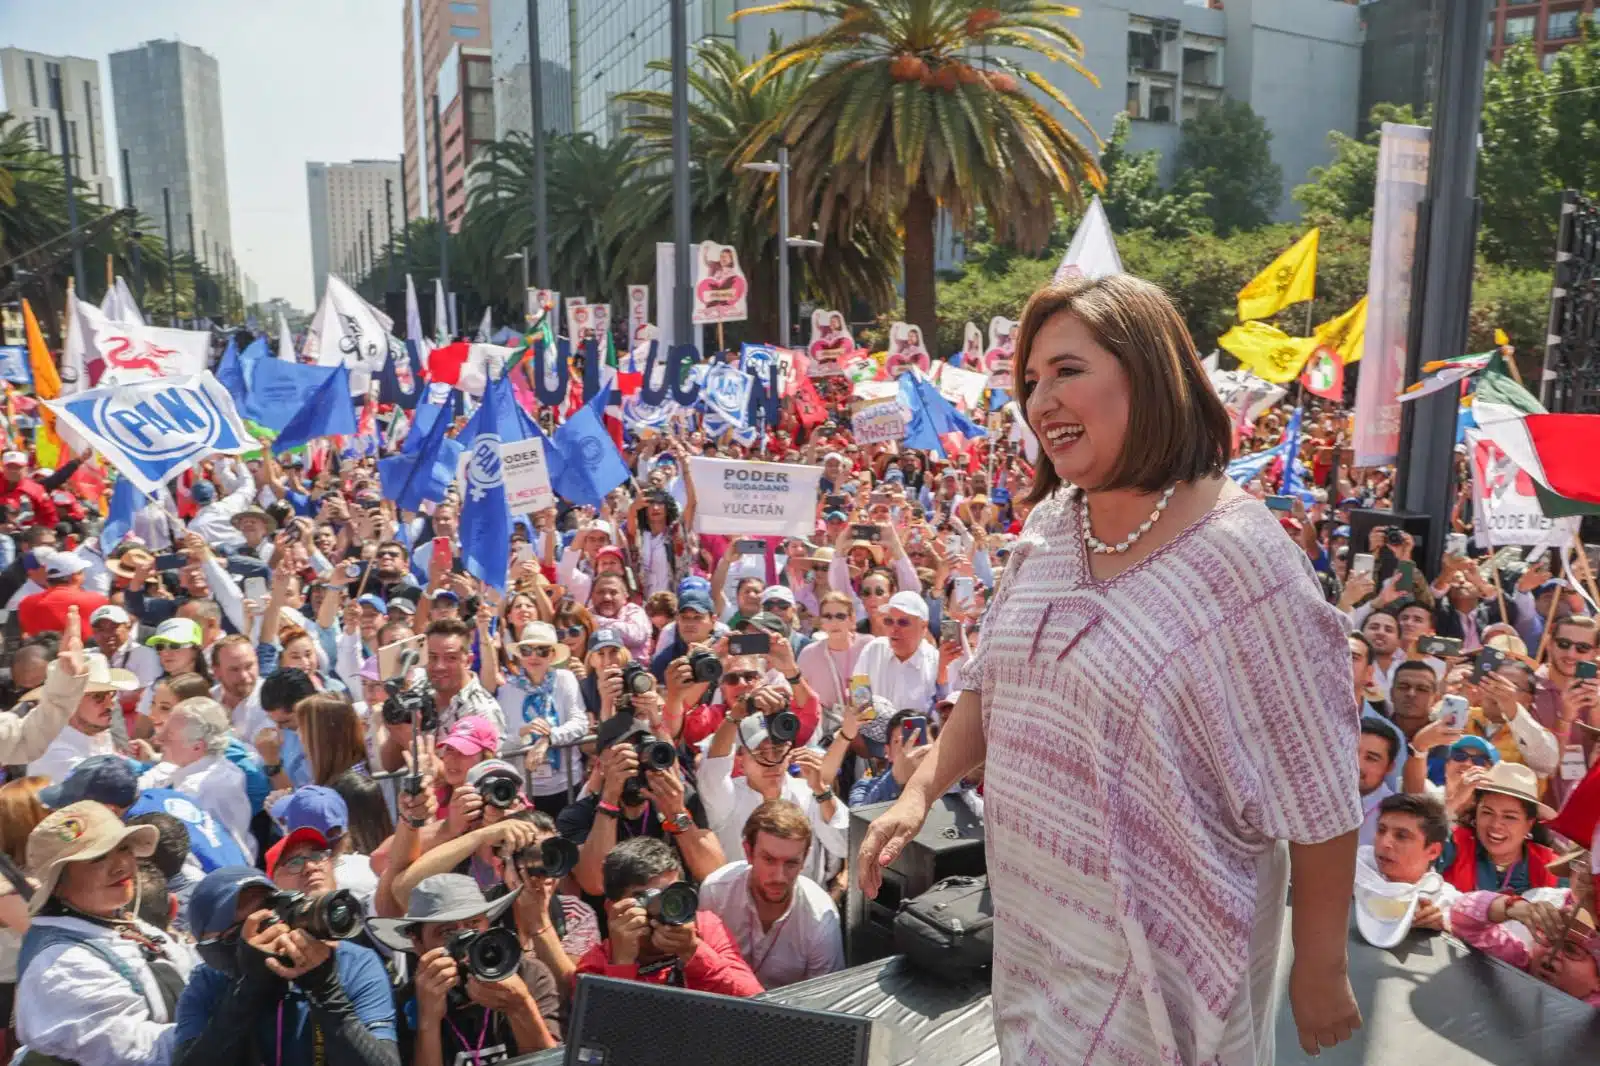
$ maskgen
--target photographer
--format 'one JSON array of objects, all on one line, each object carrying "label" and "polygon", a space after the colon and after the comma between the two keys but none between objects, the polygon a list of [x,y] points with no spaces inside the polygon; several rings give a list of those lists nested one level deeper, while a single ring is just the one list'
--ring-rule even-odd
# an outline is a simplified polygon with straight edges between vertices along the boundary
[{"label": "photographer", "polygon": [[415,1024],[415,1048],[412,1066],[436,1066],[467,1061],[491,1062],[556,1046],[559,1042],[558,1010],[559,994],[547,967],[521,952],[515,935],[491,928],[496,919],[516,902],[517,892],[490,903],[470,876],[448,873],[427,877],[413,889],[403,917],[370,919],[371,934],[390,949],[415,954],[415,999],[405,1010]]},{"label": "photographer", "polygon": [[692,990],[751,997],[764,991],[724,924],[713,912],[697,910],[697,896],[692,886],[683,883],[683,870],[673,849],[657,839],[633,839],[618,845],[606,858],[602,869],[610,936],[585,954],[578,964],[578,972],[662,984],[673,984]]},{"label": "photographer", "polygon": [[376,952],[348,940],[322,940],[281,920],[272,905],[277,890],[319,892],[332,888],[332,864],[321,837],[303,829],[285,839],[293,843],[275,856],[273,882],[247,867],[227,867],[213,871],[197,886],[189,906],[189,920],[204,964],[196,968],[178,1003],[174,1066],[219,1063],[288,1066],[326,1062],[364,1066],[399,1066],[393,1001],[384,967]]}]

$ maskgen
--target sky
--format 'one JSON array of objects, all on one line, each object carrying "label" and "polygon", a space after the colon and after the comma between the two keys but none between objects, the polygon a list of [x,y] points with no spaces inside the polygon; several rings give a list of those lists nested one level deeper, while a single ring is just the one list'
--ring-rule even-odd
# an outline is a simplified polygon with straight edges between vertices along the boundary
[{"label": "sky", "polygon": [[[241,270],[256,280],[262,301],[280,296],[301,310],[311,310],[313,287],[305,164],[309,161],[334,162],[360,158],[397,160],[402,150],[403,0],[0,0],[0,45],[97,59],[107,110],[114,96],[107,56],[153,39],[177,39],[201,47],[217,60],[221,83],[227,176],[234,242]],[[109,158],[119,158],[114,120],[107,127]]]}]

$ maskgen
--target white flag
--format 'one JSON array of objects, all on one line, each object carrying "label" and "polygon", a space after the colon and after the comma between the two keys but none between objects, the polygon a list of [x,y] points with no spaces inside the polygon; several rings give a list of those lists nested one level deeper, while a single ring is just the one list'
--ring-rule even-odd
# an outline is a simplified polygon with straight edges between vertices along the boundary
[{"label": "white flag", "polygon": [[424,335],[420,315],[420,308],[413,280],[408,273],[406,279],[406,339],[415,342],[419,349],[419,356],[428,351],[428,338]]},{"label": "white flag", "polygon": [[453,337],[445,295],[441,279],[435,278],[435,346],[443,346],[450,343]]},{"label": "white flag", "polygon": [[[64,350],[64,361],[69,357],[81,360],[83,368],[101,360],[103,368],[97,385],[102,387],[164,377],[194,375],[204,372],[209,365],[211,336],[209,331],[193,331],[134,325],[109,320],[95,305],[77,300],[75,313],[68,325],[82,326],[81,354]],[[78,368],[79,378],[84,383],[82,369]],[[72,348],[80,343],[74,338]]]},{"label": "white flag", "polygon": [[1123,269],[1110,224],[1099,197],[1095,196],[1077,230],[1065,255],[1054,276],[1054,280],[1059,281],[1075,276],[1081,276],[1092,280],[1113,274],[1122,273]]},{"label": "white flag", "polygon": [[133,325],[146,325],[145,321],[124,278],[117,276],[112,287],[108,289],[100,308],[103,314],[112,321]]},{"label": "white flag", "polygon": [[345,365],[349,370],[350,395],[366,395],[373,374],[381,369],[388,353],[388,335],[393,323],[389,317],[368,303],[340,279],[330,274],[322,304],[318,310],[307,337],[307,349],[317,365],[330,366]]},{"label": "white flag", "polygon": [[278,326],[279,334],[277,358],[282,361],[297,362],[297,358],[292,335],[284,314],[280,309],[278,313]]},{"label": "white flag", "polygon": [[475,338],[478,343],[489,343],[493,335],[493,328],[490,307],[486,306]]}]

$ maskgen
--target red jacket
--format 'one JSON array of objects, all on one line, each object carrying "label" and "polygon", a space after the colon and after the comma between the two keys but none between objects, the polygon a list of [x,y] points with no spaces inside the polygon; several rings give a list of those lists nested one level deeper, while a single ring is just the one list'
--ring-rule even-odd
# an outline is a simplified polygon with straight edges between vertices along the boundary
[{"label": "red jacket", "polygon": [[105,595],[73,585],[57,585],[26,597],[20,601],[16,610],[22,637],[27,638],[43,632],[60,632],[65,624],[68,607],[78,606],[80,627],[86,645],[93,640],[89,617],[95,610],[109,602]]},{"label": "red jacket", "polygon": [[24,510],[24,503],[32,512],[32,518],[26,524],[54,527],[59,519],[56,505],[41,484],[30,478],[25,478],[13,485],[0,478],[0,503],[10,507],[19,514]]},{"label": "red jacket", "polygon": [[[1477,842],[1474,831],[1466,826],[1456,826],[1453,831],[1453,841],[1456,849],[1453,862],[1443,875],[1445,881],[1463,893],[1478,891],[1482,887],[1477,884],[1476,853]],[[1558,858],[1552,849],[1529,840],[1525,843],[1526,857],[1531,888],[1558,887],[1559,879],[1548,871],[1547,866]]]},{"label": "red jacket", "polygon": [[[695,954],[684,966],[684,981],[687,989],[743,997],[759,995],[764,989],[721,920],[716,914],[701,909],[695,920],[700,942]],[[622,966],[610,964],[608,939],[589,949],[578,963],[575,976],[586,973],[621,979],[665,984],[671,971],[668,967],[641,977],[637,964]]]}]

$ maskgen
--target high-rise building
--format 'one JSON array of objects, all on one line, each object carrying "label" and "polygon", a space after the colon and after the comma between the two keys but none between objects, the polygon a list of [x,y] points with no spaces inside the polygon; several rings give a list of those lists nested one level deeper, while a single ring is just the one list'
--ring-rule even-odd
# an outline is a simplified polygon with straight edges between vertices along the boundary
[{"label": "high-rise building", "polygon": [[478,147],[496,136],[491,68],[491,22],[488,0],[404,0],[403,111],[405,154],[405,200],[410,217],[431,217],[438,214],[438,160],[433,129],[433,101],[437,97],[443,153],[444,210],[450,229],[455,230],[465,209],[467,173]]},{"label": "high-rise building", "polygon": [[1580,41],[1580,18],[1594,13],[1595,0],[1496,0],[1488,25],[1488,57],[1498,63],[1508,47],[1521,42],[1532,41],[1542,64],[1547,70],[1561,50]]},{"label": "high-rise building", "polygon": [[233,254],[222,119],[219,67],[214,57],[197,47],[177,41],[155,40],[109,56],[119,146],[129,152],[133,205],[154,224],[158,233],[165,235],[164,189],[170,198],[174,249],[180,252],[191,250],[218,270]]},{"label": "high-rise building", "polygon": [[60,78],[64,114],[71,151],[73,173],[102,204],[114,205],[117,165],[107,157],[104,134],[106,121],[98,63],[94,60],[71,56],[54,56],[8,47],[0,49],[0,110],[7,111],[29,128],[40,147],[59,156],[62,150],[62,137],[51,86],[56,78]]},{"label": "high-rise building", "polygon": [[354,285],[363,275],[364,262],[369,267],[387,246],[390,234],[402,232],[401,175],[398,160],[357,160],[347,163],[306,163],[315,297],[320,306],[328,275],[332,273]]}]

